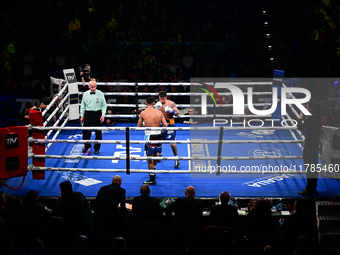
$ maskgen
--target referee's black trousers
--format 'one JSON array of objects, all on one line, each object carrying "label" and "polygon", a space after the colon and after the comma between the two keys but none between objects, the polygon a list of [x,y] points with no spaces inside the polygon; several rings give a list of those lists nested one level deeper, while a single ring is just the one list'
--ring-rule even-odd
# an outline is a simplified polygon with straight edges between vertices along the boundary
[{"label": "referee's black trousers", "polygon": [[[100,118],[102,114],[100,109],[99,111],[85,111],[84,116],[84,127],[101,127],[102,125],[100,121]],[[83,130],[83,140],[90,140],[91,138],[91,130]],[[95,136],[96,134],[95,140],[102,140],[102,130],[95,130]],[[102,144],[97,143],[93,146],[95,150],[99,150],[101,145]],[[86,149],[91,147],[91,144],[85,144]]]},{"label": "referee's black trousers", "polygon": [[310,150],[304,149],[303,154],[303,160],[305,165],[307,182],[306,188],[308,191],[312,191],[312,192],[317,189],[317,185],[318,177],[319,174],[317,169],[318,159],[318,148],[314,150]]}]

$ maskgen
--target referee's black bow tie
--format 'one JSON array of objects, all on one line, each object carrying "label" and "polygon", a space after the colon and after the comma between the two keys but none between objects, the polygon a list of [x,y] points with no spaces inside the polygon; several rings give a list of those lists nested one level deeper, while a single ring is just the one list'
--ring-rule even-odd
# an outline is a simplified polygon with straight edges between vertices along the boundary
[{"label": "referee's black bow tie", "polygon": [[95,95],[95,92],[90,92],[90,95]]}]

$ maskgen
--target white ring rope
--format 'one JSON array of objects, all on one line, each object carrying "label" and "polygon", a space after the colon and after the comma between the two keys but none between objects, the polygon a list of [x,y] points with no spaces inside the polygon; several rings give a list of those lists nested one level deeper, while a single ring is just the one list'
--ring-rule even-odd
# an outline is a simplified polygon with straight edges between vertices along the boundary
[{"label": "white ring rope", "polygon": [[[34,139],[30,138],[28,142],[39,143],[76,143],[110,144],[126,144],[126,140],[77,140],[57,139],[59,140],[53,139]],[[165,144],[172,144],[170,143],[179,144],[217,144],[221,141],[218,140],[202,141],[175,140],[171,141],[167,140],[152,140],[148,141],[142,140],[130,140],[129,143],[132,144],[156,144],[160,143]],[[238,144],[251,143],[255,144],[266,143],[273,143],[277,144],[286,143],[304,143],[304,140],[254,140],[250,141],[246,140],[223,140],[222,143],[225,144]]]},{"label": "white ring rope", "polygon": [[[45,127],[52,118],[53,116],[54,118],[54,114],[55,116],[63,104],[66,100],[67,98],[68,100],[69,95],[68,95],[63,98],[63,99],[56,108],[51,114],[45,121],[43,124]],[[51,105],[50,103],[49,107]]]},{"label": "white ring rope", "polygon": [[[296,136],[292,130],[290,130],[290,132],[294,140],[298,140]],[[303,150],[303,146],[300,144],[297,145],[302,149],[300,150]],[[281,115],[282,120],[286,120],[286,117],[282,116]],[[293,123],[293,122],[290,118],[292,125]],[[304,141],[304,136],[303,139]]]},{"label": "white ring rope", "polygon": [[[126,170],[124,169],[105,169],[85,168],[87,169],[81,168],[67,168],[45,167],[36,167],[30,164],[29,169],[31,171],[39,170],[50,171],[60,171],[81,172],[126,172]],[[231,174],[305,174],[305,172],[303,171],[293,171],[289,169],[286,171],[251,171],[229,171],[226,173]],[[191,174],[200,173],[194,170],[155,170],[135,169],[131,169],[130,172],[137,173],[182,173]],[[208,170],[205,174],[210,173]],[[210,172],[213,173],[215,172]]]},{"label": "white ring rope", "polygon": [[[276,127],[267,127],[269,126],[263,127],[256,126],[248,127],[228,127],[222,126],[220,127],[79,127],[75,128],[78,130],[113,130],[124,131],[128,128],[129,128],[130,132],[132,130],[136,131],[151,130],[159,131],[158,130],[162,131],[169,130],[176,130],[180,131],[185,130],[189,131],[190,130],[200,131],[209,130],[220,130],[220,128],[223,128],[223,130],[274,130],[272,129],[279,130],[294,130],[298,129],[294,126]],[[34,126],[30,126],[29,129],[44,130],[75,130],[75,129],[74,127],[50,127]]]},{"label": "white ring rope", "polygon": [[[52,141],[56,141],[57,136],[58,136],[61,131],[62,130],[58,130],[54,136],[53,135]],[[64,121],[62,125],[62,127],[64,127],[68,121],[69,117],[68,115],[67,117]],[[46,147],[45,152],[47,151],[52,144],[51,141]]]},{"label": "white ring rope", "polygon": [[[34,157],[39,158],[43,158],[66,159],[87,159],[110,160],[125,160],[128,158],[126,157],[103,156],[93,156],[71,155],[65,156],[61,155],[34,155]],[[201,160],[199,161],[206,160],[217,160],[218,157],[163,157],[150,157],[130,156],[130,161],[137,160],[160,160],[158,159],[166,160]],[[264,160],[271,159],[302,159],[302,156],[265,156],[261,157],[241,156],[235,156],[231,157],[221,157],[221,160],[261,160],[266,159]]]},{"label": "white ring rope", "polygon": [[[67,105],[67,106],[58,119],[54,124],[52,127],[57,127],[60,121],[68,111],[69,107],[69,105]],[[46,134],[45,139],[47,139],[53,131],[54,130],[51,130]]]},{"label": "white ring rope", "polygon": [[[160,86],[158,85],[167,86],[182,86],[180,85],[187,86],[194,86],[201,85],[203,84],[198,82],[170,83],[159,83],[155,82],[151,83],[141,82],[134,83],[124,82],[97,82],[97,85],[104,85],[109,86],[107,85],[128,86],[136,86],[137,83],[139,87],[140,86]],[[235,85],[239,86],[247,86],[266,85],[272,85],[272,81],[270,82],[251,82],[251,84],[248,83],[250,82],[223,82],[223,84]],[[77,82],[78,85],[84,85],[87,83],[81,82]],[[209,82],[207,83],[203,83],[213,86],[213,83]]]},{"label": "white ring rope", "polygon": [[[136,104],[107,104],[108,107],[136,107]],[[176,104],[176,107],[199,107],[202,105],[198,104]],[[207,107],[225,107],[229,108],[234,106],[231,104],[221,105],[219,104],[215,105],[211,104],[207,104]],[[254,103],[253,106],[270,106],[273,104],[269,103]],[[141,108],[146,108],[146,105],[144,104],[138,104],[138,107]],[[248,104],[245,104],[245,106],[248,106]],[[106,114],[105,116],[107,116]]]},{"label": "white ring rope", "polygon": [[[109,86],[107,85],[123,86],[136,86],[136,83],[123,82],[119,83],[121,82],[97,82],[97,85],[101,85],[100,86],[104,85]],[[78,85],[88,85],[88,82],[77,82]]]},{"label": "white ring rope", "polygon": [[[236,117],[244,118],[251,117],[255,116],[259,118],[268,118],[272,116],[270,115],[226,115],[218,114],[212,115],[214,114],[210,114],[206,115],[186,115],[174,116],[174,118],[189,118],[187,117],[196,118],[218,117],[231,118],[238,118]],[[124,115],[105,115],[105,117],[110,118],[116,118],[127,117],[134,118],[132,117],[137,117],[137,114],[128,114]]]},{"label": "white ring rope", "polygon": [[[104,95],[113,96],[118,95],[116,96],[121,96],[125,95],[130,96],[137,96],[135,95],[142,96],[151,96],[153,95],[158,96],[159,94],[159,92],[142,93],[128,92],[103,92]],[[196,92],[188,93],[168,93],[167,91],[167,95],[172,96],[207,96],[207,94],[203,93]],[[252,95],[272,95],[272,92],[252,92]],[[222,92],[217,94],[222,95],[233,95],[233,94],[228,92],[224,93],[223,94]],[[86,92],[79,92],[79,95],[82,95]],[[248,95],[248,92],[244,92],[242,93]]]},{"label": "white ring rope", "polygon": [[62,94],[64,93],[68,86],[67,83],[53,99],[51,102],[42,113],[42,116],[44,116],[48,110],[52,107],[55,101],[59,98],[61,98]]}]

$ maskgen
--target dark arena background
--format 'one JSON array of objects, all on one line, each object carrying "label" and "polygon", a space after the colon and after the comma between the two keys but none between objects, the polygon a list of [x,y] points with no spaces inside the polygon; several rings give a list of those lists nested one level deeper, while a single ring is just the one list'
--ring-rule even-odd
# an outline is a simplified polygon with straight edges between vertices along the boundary
[{"label": "dark arena background", "polygon": [[[0,79],[0,254],[111,254],[122,252],[126,254],[220,254],[225,253],[340,254],[340,180],[340,84],[340,2],[335,0],[237,1],[139,1],[63,0],[35,1],[5,0],[0,3],[0,40],[1,44]],[[169,119],[170,127],[136,127],[148,96],[160,101],[160,91],[167,91],[167,100],[173,102],[171,112],[178,110],[179,115]],[[81,105],[91,80],[95,81],[107,104],[105,118],[100,127],[87,127],[81,123]],[[301,119],[311,118],[304,109],[316,114],[322,123],[319,146],[317,165],[304,165],[305,138],[313,139],[311,134],[297,126]],[[162,155],[152,158],[145,153],[146,138],[150,132],[163,132]],[[305,178],[307,170],[318,174],[316,190],[308,188],[311,182]],[[151,183],[149,195],[140,189],[149,178],[149,173],[156,173],[156,183]],[[91,140],[83,140],[84,130],[91,130]],[[158,160],[155,169],[148,168],[149,159]],[[106,193],[101,188],[108,185],[116,188]],[[103,140],[95,140],[99,129]],[[167,140],[175,131],[176,140]],[[72,186],[70,193],[60,189],[65,188]],[[317,125],[311,125],[305,129],[315,129]],[[93,147],[83,148],[91,142]],[[176,144],[176,151],[169,144]]]}]

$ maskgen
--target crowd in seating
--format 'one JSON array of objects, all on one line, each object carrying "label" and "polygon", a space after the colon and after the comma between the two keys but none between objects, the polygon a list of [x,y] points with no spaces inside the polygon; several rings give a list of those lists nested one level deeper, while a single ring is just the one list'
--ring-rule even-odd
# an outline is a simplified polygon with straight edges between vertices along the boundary
[{"label": "crowd in seating", "polygon": [[[52,2],[38,1],[31,3],[17,3],[23,8],[19,8],[11,2],[3,3],[0,36],[3,42],[0,60],[0,93],[7,95],[22,95],[44,98],[49,91],[49,76],[63,77],[62,70],[66,68],[77,68],[89,62],[98,81],[161,81],[168,82],[175,79],[179,81],[188,80],[192,77],[270,77],[274,68],[285,70],[288,77],[336,77],[339,69],[338,30],[338,6],[336,1],[279,1],[263,4],[247,1],[210,3],[205,1],[184,2],[174,1],[167,3],[155,0],[150,2],[136,1],[123,2],[107,1],[75,1],[70,5],[61,0]],[[279,41],[272,43],[283,42],[287,44],[286,63],[280,66],[270,65],[262,52],[268,42],[260,36],[264,32],[263,27],[262,9],[269,9],[286,22],[278,22],[275,30],[280,31]],[[317,39],[309,35],[314,32],[318,34]]]},{"label": "crowd in seating", "polygon": [[218,204],[213,204],[208,208],[209,216],[203,216],[204,206],[203,200],[196,197],[196,192],[194,186],[188,186],[184,192],[185,196],[161,202],[162,201],[151,196],[151,189],[147,184],[143,184],[140,189],[140,195],[129,201],[132,205],[132,209],[126,207],[125,189],[121,187],[123,179],[118,174],[112,178],[112,183],[101,187],[93,204],[81,192],[73,191],[72,182],[66,181],[60,183],[61,196],[48,207],[39,202],[39,195],[37,191],[29,190],[26,197],[15,197],[8,193],[0,192],[0,233],[1,251],[20,250],[84,250],[97,252],[112,251],[189,251],[216,252],[274,252],[287,253],[298,252],[300,242],[304,242],[304,248],[308,247],[308,252],[318,252],[317,227],[314,207],[307,206],[307,200],[297,200],[294,205],[293,214],[287,217],[281,222],[276,218],[271,216],[271,203],[263,198],[250,203],[248,216],[240,216],[227,191],[221,192]]}]

